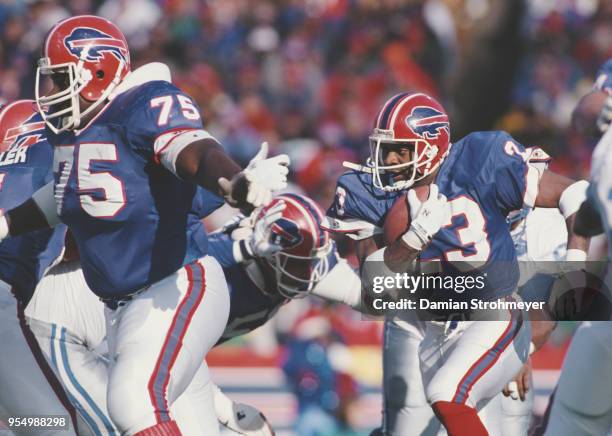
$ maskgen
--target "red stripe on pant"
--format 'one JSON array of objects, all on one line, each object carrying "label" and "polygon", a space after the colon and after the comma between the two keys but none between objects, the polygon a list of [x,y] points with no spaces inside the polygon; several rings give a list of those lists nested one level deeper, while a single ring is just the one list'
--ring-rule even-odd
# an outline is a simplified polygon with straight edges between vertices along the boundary
[{"label": "red stripe on pant", "polygon": [[511,318],[506,328],[495,343],[477,359],[464,375],[458,384],[455,394],[452,401],[458,403],[464,404],[466,402],[472,388],[485,373],[498,361],[500,357],[510,344],[512,344],[522,324],[521,320],[517,320],[517,329],[513,336],[508,342],[497,354],[494,358],[467,387],[463,400],[459,402],[456,400],[460,394],[461,387],[474,368],[477,367],[480,362],[487,357],[489,352],[495,349],[508,333],[514,323],[514,318],[511,312]]},{"label": "red stripe on pant", "polygon": [[449,436],[488,436],[489,434],[478,416],[476,409],[470,407],[464,404],[443,401],[439,401],[432,404],[434,412],[447,431]]},{"label": "red stripe on pant", "polygon": [[193,292],[194,288],[194,284],[192,266],[190,265],[184,266],[188,276],[189,287],[185,296],[179,305],[176,311],[160,352],[152,375],[149,381],[148,387],[150,398],[155,412],[156,420],[160,425],[164,420],[161,415],[162,410],[168,411],[167,397],[166,399],[168,382],[169,384],[171,370],[177,358],[182,346],[182,342],[195,312],[202,300],[205,293],[206,284],[204,268],[197,262],[193,263],[200,268],[202,276],[202,281],[200,290],[201,292],[198,298],[189,312],[186,319],[185,325],[180,333],[178,342],[176,348],[172,351],[172,356],[168,365],[168,370],[163,383],[162,394],[164,404],[157,404],[155,392],[155,382],[159,374],[165,349],[166,349],[170,340],[180,314]]},{"label": "red stripe on pant", "polygon": [[159,423],[153,426],[149,427],[134,434],[134,436],[181,436],[182,434],[180,431],[176,422],[172,420],[161,423]]}]

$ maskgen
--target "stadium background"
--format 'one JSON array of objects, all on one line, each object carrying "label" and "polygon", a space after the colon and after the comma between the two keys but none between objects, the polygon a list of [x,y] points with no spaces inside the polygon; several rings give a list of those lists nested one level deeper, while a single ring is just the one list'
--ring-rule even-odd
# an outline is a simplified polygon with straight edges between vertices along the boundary
[{"label": "stadium background", "polygon": [[[292,182],[325,207],[330,204],[342,160],[360,160],[368,153],[367,138],[375,112],[386,98],[401,90],[425,91],[439,98],[450,113],[453,139],[475,130],[505,129],[525,145],[539,145],[554,157],[552,169],[572,177],[585,177],[594,142],[578,134],[570,127],[570,115],[580,96],[589,91],[597,68],[612,55],[612,0],[261,0],[174,1],[154,0],[0,0],[0,102],[33,97],[35,67],[44,35],[55,22],[70,15],[92,13],[111,19],[123,30],[130,44],[134,68],[153,60],[170,64],[174,82],[198,101],[207,127],[226,146],[229,153],[244,165],[257,150],[262,139],[270,142],[274,151],[292,155]],[[380,422],[381,323],[364,321],[347,308],[326,306],[317,301],[300,300],[283,307],[275,320],[253,334],[215,349],[209,359],[215,381],[235,399],[261,408],[281,434],[304,434],[321,427],[324,434],[366,434]],[[559,326],[548,345],[533,357],[536,395],[535,413],[543,413],[574,326],[568,323]],[[223,223],[232,211],[220,210],[206,222],[211,229]],[[342,253],[351,258],[351,245],[341,244]]]}]

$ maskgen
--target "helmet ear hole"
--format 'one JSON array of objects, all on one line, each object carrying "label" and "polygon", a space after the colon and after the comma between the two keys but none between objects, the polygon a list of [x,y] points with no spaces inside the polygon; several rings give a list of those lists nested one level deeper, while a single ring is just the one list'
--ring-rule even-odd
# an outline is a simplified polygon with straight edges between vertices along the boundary
[{"label": "helmet ear hole", "polygon": [[102,70],[97,70],[96,73],[96,77],[99,79],[103,79],[105,75],[104,71]]}]

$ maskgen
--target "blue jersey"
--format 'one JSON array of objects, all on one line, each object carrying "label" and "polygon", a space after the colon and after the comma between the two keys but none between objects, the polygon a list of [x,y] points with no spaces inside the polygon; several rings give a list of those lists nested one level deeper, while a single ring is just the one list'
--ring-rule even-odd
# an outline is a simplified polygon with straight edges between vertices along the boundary
[{"label": "blue jersey", "polygon": [[352,170],[340,176],[337,182],[336,193],[334,201],[328,210],[326,214],[329,217],[340,220],[352,220],[357,223],[368,224],[381,228],[383,227],[385,218],[387,213],[396,200],[401,196],[406,194],[399,191],[387,192],[373,186],[371,174]]},{"label": "blue jersey", "polygon": [[[444,262],[476,261],[488,263],[479,270],[488,273],[487,299],[498,298],[513,292],[518,278],[518,268],[515,251],[506,218],[509,211],[521,209],[524,204],[533,205],[537,193],[538,173],[526,163],[527,154],[522,146],[516,142],[505,132],[494,131],[473,133],[453,144],[435,179],[441,193],[447,197],[452,209],[452,220],[439,231],[420,255],[420,260],[440,260]],[[375,226],[382,226],[387,213],[399,195],[406,195],[398,192],[385,194],[371,185],[371,175],[348,172],[339,178],[338,186],[344,192],[336,196],[333,204],[327,212],[333,218],[351,217],[366,220]]]},{"label": "blue jersey", "polygon": [[201,220],[223,205],[225,202],[223,198],[201,187],[198,187],[192,203],[192,208],[188,216],[188,249],[183,263],[188,264],[204,256],[208,253],[208,238],[204,224]]},{"label": "blue jersey", "polygon": [[612,58],[606,61],[600,68],[597,73],[594,88],[608,93],[612,95]]},{"label": "blue jersey", "polygon": [[[32,194],[52,180],[53,149],[44,137],[43,125],[39,115],[27,122],[41,122],[41,130],[29,132],[17,138],[13,146],[7,151],[0,154],[0,209],[7,210],[16,207],[30,198]],[[52,230],[41,230],[5,240],[0,245],[0,279],[13,287],[20,301],[26,303],[31,297],[38,282],[47,268],[59,257],[62,251],[65,232],[65,226],[59,226]]]},{"label": "blue jersey", "polygon": [[101,297],[110,298],[127,295],[158,281],[179,269],[187,257],[189,216],[197,186],[178,178],[169,168],[180,151],[177,147],[181,144],[186,145],[185,136],[203,133],[199,111],[190,98],[169,82],[158,80],[148,82],[126,90],[117,96],[83,129],[48,136],[54,147],[55,190],[60,217],[71,229],[79,250],[84,274],[89,287]]}]

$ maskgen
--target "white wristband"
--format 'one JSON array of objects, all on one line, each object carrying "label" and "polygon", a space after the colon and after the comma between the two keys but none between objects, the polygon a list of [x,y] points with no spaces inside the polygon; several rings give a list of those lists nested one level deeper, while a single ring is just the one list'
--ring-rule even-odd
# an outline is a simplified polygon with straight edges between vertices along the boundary
[{"label": "white wristband", "polygon": [[1,216],[0,217],[0,241],[8,237],[9,235],[9,231],[8,222],[5,216],[3,215]]},{"label": "white wristband", "polygon": [[573,214],[577,212],[581,205],[587,199],[587,189],[589,184],[585,179],[580,181],[576,182],[566,188],[562,193],[559,200],[559,209],[564,217],[566,219]]},{"label": "white wristband", "polygon": [[585,251],[578,249],[568,249],[566,253],[566,257],[565,260],[568,261],[580,261],[582,262],[587,260],[587,254]]},{"label": "white wristband", "polygon": [[242,239],[234,242],[232,246],[232,252],[234,259],[237,263],[241,263],[250,260],[254,257],[248,239]]},{"label": "white wristband", "polygon": [[401,237],[404,243],[405,243],[410,247],[418,251],[421,251],[424,245],[423,241],[412,228],[405,233]]}]

